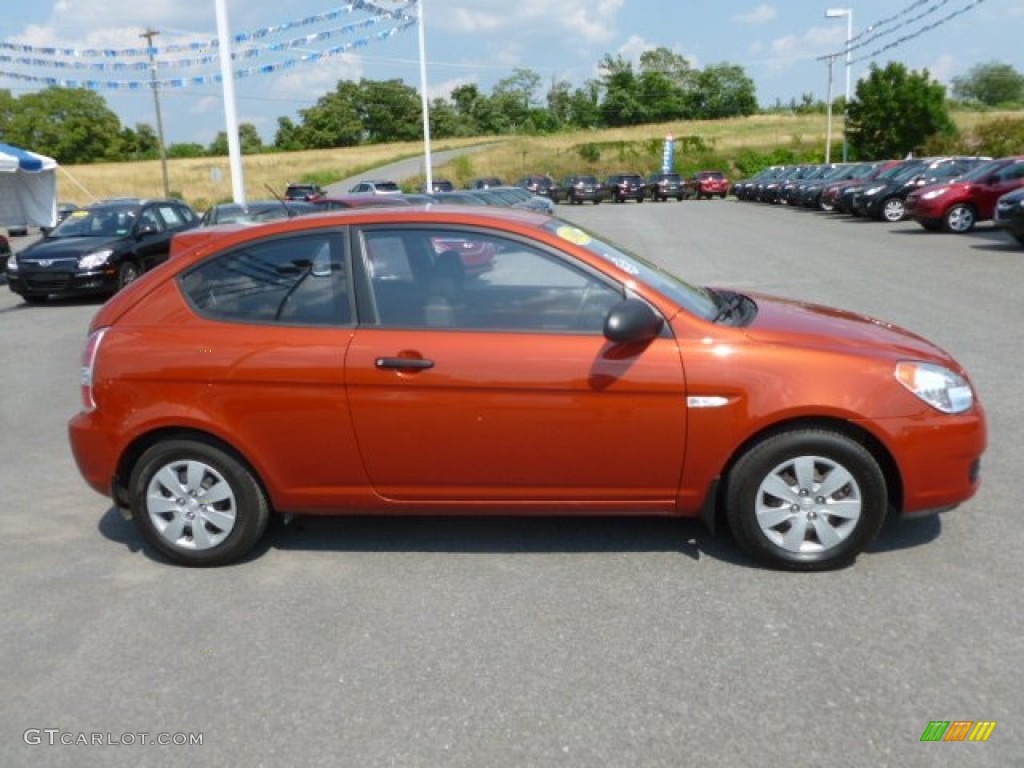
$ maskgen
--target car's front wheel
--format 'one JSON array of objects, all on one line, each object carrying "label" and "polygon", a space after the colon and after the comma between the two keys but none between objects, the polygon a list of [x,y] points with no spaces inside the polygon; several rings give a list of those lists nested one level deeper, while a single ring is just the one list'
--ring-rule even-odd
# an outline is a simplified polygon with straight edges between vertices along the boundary
[{"label": "car's front wheel", "polygon": [[144,452],[137,463],[131,477],[131,502],[133,515],[143,539],[171,561],[187,566],[220,566],[236,561],[250,551],[266,530],[269,519],[269,507],[265,494],[253,474],[245,464],[227,452],[201,440],[173,439],[158,443]]},{"label": "car's front wheel", "polygon": [[976,215],[974,210],[970,205],[964,204],[956,204],[948,210],[943,218],[943,228],[948,232],[959,234],[967,233],[974,227],[976,220]]},{"label": "car's front wheel", "polygon": [[120,290],[136,280],[140,276],[141,272],[139,266],[133,260],[127,259],[120,264],[118,269],[117,284],[117,289]]},{"label": "car's front wheel", "polygon": [[777,434],[754,445],[736,462],[727,479],[727,518],[736,541],[743,550],[760,562],[776,568],[811,571],[847,566],[874,539],[887,514],[886,480],[875,459],[864,446],[843,434],[822,429],[800,429]]},{"label": "car's front wheel", "polygon": [[883,203],[881,211],[882,217],[885,221],[893,223],[901,221],[904,217],[905,213],[905,209],[904,200],[894,197],[888,199]]}]

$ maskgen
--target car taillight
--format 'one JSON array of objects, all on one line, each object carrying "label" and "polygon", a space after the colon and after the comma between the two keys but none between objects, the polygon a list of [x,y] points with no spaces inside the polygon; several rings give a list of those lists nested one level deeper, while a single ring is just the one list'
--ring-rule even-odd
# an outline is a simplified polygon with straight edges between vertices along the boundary
[{"label": "car taillight", "polygon": [[96,406],[93,390],[94,369],[100,345],[107,329],[103,328],[92,333],[89,337],[82,356],[81,377],[81,397],[83,406],[86,411],[95,410]]}]

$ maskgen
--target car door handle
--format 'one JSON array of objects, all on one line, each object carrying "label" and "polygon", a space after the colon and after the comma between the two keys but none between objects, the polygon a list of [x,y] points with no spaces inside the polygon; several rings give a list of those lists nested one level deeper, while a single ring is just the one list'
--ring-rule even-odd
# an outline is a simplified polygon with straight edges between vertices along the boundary
[{"label": "car door handle", "polygon": [[433,368],[435,364],[433,360],[417,358],[387,357],[376,358],[375,365],[378,369],[396,369],[423,370]]}]

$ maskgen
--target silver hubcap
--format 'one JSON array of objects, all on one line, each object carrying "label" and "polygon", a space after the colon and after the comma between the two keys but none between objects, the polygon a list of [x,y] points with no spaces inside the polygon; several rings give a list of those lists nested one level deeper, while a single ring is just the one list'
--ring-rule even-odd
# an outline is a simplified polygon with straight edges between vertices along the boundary
[{"label": "silver hubcap", "polygon": [[150,520],[157,531],[170,545],[187,550],[206,550],[221,544],[232,531],[236,522],[237,509],[235,496],[230,486],[223,476],[207,464],[191,460],[182,460],[167,464],[158,471],[149,484],[146,494],[146,510]]},{"label": "silver hubcap", "polygon": [[893,199],[886,202],[884,206],[884,216],[889,221],[898,221],[903,217],[904,211],[904,205],[902,201],[897,199]]},{"label": "silver hubcap", "polygon": [[842,543],[855,529],[862,512],[862,494],[856,481],[846,468],[827,458],[812,456],[800,456],[777,465],[762,482],[758,490],[755,513],[759,528],[772,543],[790,552],[803,554],[824,552]]},{"label": "silver hubcap", "polygon": [[948,215],[948,223],[949,229],[955,232],[964,232],[970,229],[973,224],[973,214],[968,208],[958,207],[950,211]]}]

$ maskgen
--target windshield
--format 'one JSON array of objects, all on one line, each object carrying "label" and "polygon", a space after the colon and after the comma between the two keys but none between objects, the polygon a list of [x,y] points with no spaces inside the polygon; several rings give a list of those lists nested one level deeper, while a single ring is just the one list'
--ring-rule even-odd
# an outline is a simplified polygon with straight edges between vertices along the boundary
[{"label": "windshield", "polygon": [[72,211],[60,224],[51,231],[49,238],[87,237],[106,238],[124,236],[131,232],[137,216],[138,210],[136,206],[101,206]]},{"label": "windshield", "polygon": [[984,178],[994,173],[1009,162],[1004,159],[998,159],[985,162],[966,173],[960,177],[960,181],[976,181]]},{"label": "windshield", "polygon": [[692,285],[624,248],[600,239],[576,225],[553,217],[541,226],[559,237],[585,249],[627,273],[636,277],[638,281],[653,288],[689,311],[708,321],[717,315],[717,306],[714,295],[706,288]]}]

